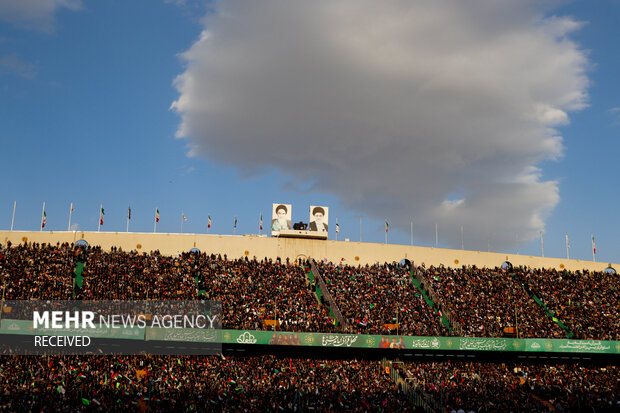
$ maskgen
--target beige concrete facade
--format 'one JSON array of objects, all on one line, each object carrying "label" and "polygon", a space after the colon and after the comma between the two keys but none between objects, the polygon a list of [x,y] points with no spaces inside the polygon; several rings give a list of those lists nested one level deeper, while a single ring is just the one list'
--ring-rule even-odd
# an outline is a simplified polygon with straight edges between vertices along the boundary
[{"label": "beige concrete facade", "polygon": [[157,250],[166,255],[174,255],[195,248],[207,253],[225,254],[230,258],[248,257],[293,259],[311,257],[315,259],[357,265],[399,261],[405,258],[413,261],[417,264],[454,266],[473,265],[480,267],[496,267],[507,261],[516,266],[520,265],[538,268],[554,268],[558,269],[602,271],[610,266],[619,272],[620,265],[612,263],[496,253],[375,243],[283,238],[253,235],[234,236],[228,235],[154,233],[143,233],[44,231],[0,231],[0,242],[4,244],[10,241],[14,244],[26,242],[44,243],[75,242],[83,239],[91,245],[101,246],[104,250],[108,250],[113,246],[119,247],[126,251],[135,250],[146,253]]}]

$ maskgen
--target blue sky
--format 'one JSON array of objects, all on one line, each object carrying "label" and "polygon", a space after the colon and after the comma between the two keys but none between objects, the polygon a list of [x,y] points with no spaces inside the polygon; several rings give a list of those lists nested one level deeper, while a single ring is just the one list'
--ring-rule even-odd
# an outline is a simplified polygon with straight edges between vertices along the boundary
[{"label": "blue sky", "polygon": [[[207,214],[213,218],[211,233],[233,234],[233,217],[238,217],[237,234],[258,233],[258,215],[262,213],[267,228],[273,202],[293,204],[293,221],[306,221],[309,204],[330,206],[330,237],[335,239],[334,220],[338,217],[342,239],[359,240],[359,216],[363,217],[363,241],[384,242],[384,219],[390,221],[389,243],[410,244],[410,216],[417,245],[434,246],[435,221],[439,228],[439,245],[460,248],[460,225],[464,227],[465,249],[486,249],[488,236],[493,251],[517,252],[524,254],[540,255],[539,228],[544,230],[545,256],[566,257],[565,232],[570,236],[571,258],[592,260],[590,234],[595,235],[598,261],[620,262],[620,239],[617,214],[620,195],[617,189],[620,122],[620,57],[615,40],[619,38],[620,0],[562,2],[544,10],[522,5],[472,16],[457,8],[448,11],[427,8],[404,11],[419,14],[426,12],[449,25],[420,29],[421,23],[397,21],[402,1],[364,2],[363,8],[348,0],[329,6],[324,3],[266,1],[259,6],[237,0],[214,3],[184,1],[49,1],[45,10],[19,9],[6,0],[0,0],[0,171],[4,178],[0,201],[0,229],[9,229],[16,200],[15,230],[39,230],[42,203],[46,201],[47,230],[67,230],[70,203],[74,202],[73,225],[80,230],[97,230],[99,204],[106,210],[103,231],[125,231],[128,204],[132,208],[131,231],[152,232],[155,207],[161,211],[158,232],[180,232],[182,211],[188,218],[183,232],[206,233]],[[467,63],[478,90],[485,90],[474,101],[450,69],[452,61],[437,60],[437,67],[449,67],[439,87],[409,65],[407,58],[433,63],[436,56],[416,47],[407,35],[450,53],[449,34],[468,38],[459,48],[473,51],[501,49],[492,61],[511,62],[490,69],[477,79],[473,63]],[[512,80],[535,90],[518,102],[527,108],[533,95],[544,113],[534,122],[512,121],[515,112],[496,110],[492,102],[515,106],[507,92]],[[437,87],[424,89],[424,100],[433,113],[446,110],[441,118],[415,120],[424,135],[398,140],[410,128],[408,111],[424,113],[426,106],[406,106],[418,97],[399,97],[399,90],[419,81]],[[492,118],[494,134],[508,136],[500,145],[491,134],[486,142],[473,137],[483,118],[478,111],[470,115],[468,108],[479,105]],[[496,144],[497,162],[459,156],[471,148],[475,152]],[[543,31],[550,50],[528,51],[528,40]],[[451,174],[431,168],[442,163],[464,165]],[[513,164],[530,172],[497,177],[497,170],[510,170]],[[518,131],[540,123],[526,133],[535,137],[519,146]],[[523,20],[509,23],[501,18],[523,12]],[[546,17],[545,23],[531,23],[533,15]],[[499,184],[523,184],[514,192]],[[501,72],[497,81],[506,87],[486,84]],[[468,139],[459,135],[470,128],[475,131]],[[518,68],[520,61],[540,71]],[[473,195],[490,201],[476,205]],[[366,64],[372,71],[353,73]],[[485,0],[476,0],[473,8],[485,6]],[[448,148],[461,145],[456,157]],[[552,80],[534,87],[545,76]],[[567,99],[580,91],[586,96]],[[441,94],[451,95],[447,105]],[[422,165],[402,168],[394,164]],[[549,86],[542,98],[536,94]],[[434,204],[423,199],[438,197]]]}]

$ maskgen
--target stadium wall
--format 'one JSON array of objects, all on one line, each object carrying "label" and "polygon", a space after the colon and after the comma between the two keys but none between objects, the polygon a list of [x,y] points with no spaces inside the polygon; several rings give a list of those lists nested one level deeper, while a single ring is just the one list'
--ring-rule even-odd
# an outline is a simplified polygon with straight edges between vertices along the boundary
[{"label": "stadium wall", "polygon": [[375,243],[283,238],[254,235],[231,235],[111,232],[59,231],[0,231],[0,240],[5,244],[9,241],[14,244],[28,242],[56,244],[66,242],[73,243],[84,239],[90,246],[101,246],[105,251],[116,245],[126,251],[148,252],[157,250],[166,255],[174,255],[196,248],[202,252],[226,255],[230,258],[248,257],[282,259],[313,258],[318,261],[327,260],[336,263],[342,262],[351,265],[359,265],[399,261],[406,259],[413,261],[417,264],[452,266],[473,265],[490,268],[498,266],[507,261],[516,266],[578,270],[602,271],[610,266],[618,272],[620,265],[613,263],[563,259],[499,253]]}]

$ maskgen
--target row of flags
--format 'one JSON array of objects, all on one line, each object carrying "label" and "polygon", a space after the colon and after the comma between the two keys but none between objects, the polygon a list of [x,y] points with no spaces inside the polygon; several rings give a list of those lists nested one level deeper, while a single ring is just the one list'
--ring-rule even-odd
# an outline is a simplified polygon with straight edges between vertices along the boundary
[{"label": "row of flags", "polygon": [[[99,229],[104,223],[105,210],[101,204],[99,215]],[[41,222],[41,230],[45,227],[47,220],[45,208],[45,203],[44,201]],[[596,244],[593,234],[591,237],[593,260],[596,261]],[[570,244],[568,235],[566,232],[566,241],[567,259],[570,259]],[[160,221],[160,214],[158,208],[156,208],[155,215],[155,225]],[[71,215],[75,210],[73,203],[71,203],[70,208],[69,228],[70,230]],[[263,218],[261,213],[259,217],[259,229],[263,231]],[[386,238],[389,231],[389,222],[385,219],[385,228]],[[127,221],[131,220],[131,207],[128,205]],[[212,220],[209,214],[207,228],[210,229],[212,224]],[[237,217],[234,217],[233,228],[236,231],[237,223]],[[182,211],[182,221],[185,222],[189,220]],[[340,233],[340,227],[337,221],[336,224],[336,234]],[[541,231],[541,247],[544,255],[544,245]]]},{"label": "row of flags", "polygon": [[[593,261],[596,261],[596,245],[595,240],[593,235],[591,235],[591,245],[593,257]],[[566,234],[566,245],[567,259],[570,259],[570,250],[571,246],[569,241],[568,234]]]},{"label": "row of flags", "polygon": [[[99,210],[98,231],[99,231],[101,226],[104,225],[105,212],[102,203]],[[45,207],[45,203],[44,201],[40,229],[42,230],[45,226],[47,222]],[[71,220],[72,214],[75,210],[74,204],[70,203],[70,210],[68,230],[71,228]],[[155,209],[155,226],[160,220],[160,213],[158,208]],[[131,206],[128,206],[127,217],[127,230],[129,222],[131,219]],[[260,213],[259,220],[259,228],[261,232],[263,229],[263,218],[262,213]],[[208,219],[207,228],[210,229],[212,225],[212,220],[209,214]],[[237,217],[234,217],[233,225],[233,229],[236,229],[237,225]],[[182,211],[182,221],[185,222],[189,220]],[[340,226],[336,221],[336,233],[340,233]],[[386,220],[386,234],[388,231],[389,225]],[[156,230],[156,225],[154,230]]]},{"label": "row of flags", "polygon": [[[98,227],[104,225],[104,221],[105,211],[102,204],[99,211],[99,218]],[[41,224],[41,230],[44,228],[47,222],[46,218],[45,201],[43,204],[43,208]],[[155,225],[160,221],[160,213],[158,208],[156,208],[155,215]],[[75,210],[73,203],[71,203],[70,206],[69,231],[71,224],[71,218],[72,214]],[[262,213],[260,213],[259,220],[259,228],[262,232],[263,228],[263,218]],[[132,207],[128,206],[127,217],[128,223],[131,219],[131,208]],[[208,219],[207,228],[210,229],[212,224],[212,220],[209,214]],[[236,229],[237,225],[237,217],[234,217],[233,228]],[[182,221],[185,222],[189,220],[184,214],[182,211]],[[340,227],[338,223],[336,223],[336,233],[340,233]],[[386,233],[388,229],[388,224],[386,220]]]},{"label": "row of flags", "polygon": [[[99,227],[104,225],[104,221],[105,211],[101,204],[99,212],[99,218],[98,223]],[[45,201],[43,204],[43,208],[41,224],[40,228],[43,229],[47,223],[46,213],[45,208]],[[155,213],[155,225],[160,221],[160,213],[158,208],[156,208]],[[70,208],[69,228],[70,230],[71,215],[76,210],[72,202]],[[261,212],[259,219],[259,227],[261,231],[263,228],[263,218]],[[128,206],[127,217],[127,221],[131,220],[131,208],[132,207]],[[207,228],[210,229],[212,225],[212,220],[209,214],[208,219]],[[182,211],[182,221],[185,222],[189,220],[184,214]],[[237,228],[237,217],[234,217],[233,228]]]}]

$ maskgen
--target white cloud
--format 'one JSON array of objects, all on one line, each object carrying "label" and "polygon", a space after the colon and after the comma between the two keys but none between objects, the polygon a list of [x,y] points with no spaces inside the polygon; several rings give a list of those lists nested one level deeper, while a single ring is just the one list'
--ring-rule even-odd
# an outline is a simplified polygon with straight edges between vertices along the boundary
[{"label": "white cloud", "polygon": [[21,59],[15,54],[7,55],[0,58],[0,74],[5,73],[13,73],[21,77],[32,79],[36,77],[37,70],[37,65],[34,63],[28,62]]},{"label": "white cloud", "polygon": [[616,108],[612,108],[608,111],[610,115],[614,118],[613,123],[613,125],[620,125],[620,107],[614,107]]},{"label": "white cloud", "polygon": [[45,32],[51,32],[54,28],[54,14],[58,9],[63,8],[71,10],[77,10],[81,8],[82,4],[81,0],[0,0],[0,20],[13,24],[17,26]]},{"label": "white cloud", "polygon": [[[459,226],[467,227],[468,247],[486,248],[487,233],[492,233],[494,247],[513,246],[516,232],[523,241],[536,237],[546,218],[560,200],[557,181],[544,181],[535,166],[543,160],[562,156],[562,139],[555,127],[569,123],[568,112],[587,106],[587,58],[568,36],[581,25],[568,17],[545,17],[537,1],[456,0],[317,0],[311,1],[267,0],[259,2],[232,0],[219,3],[217,10],[204,18],[205,31],[184,55],[188,69],[174,81],[180,96],[171,106],[183,117],[176,136],[187,139],[191,155],[237,166],[246,173],[272,166],[299,183],[339,196],[344,207],[392,222],[408,222],[413,215],[418,235],[433,239],[435,222],[446,229],[443,241],[460,246]],[[446,200],[458,192],[459,202]],[[451,227],[454,237],[446,236]]]}]

